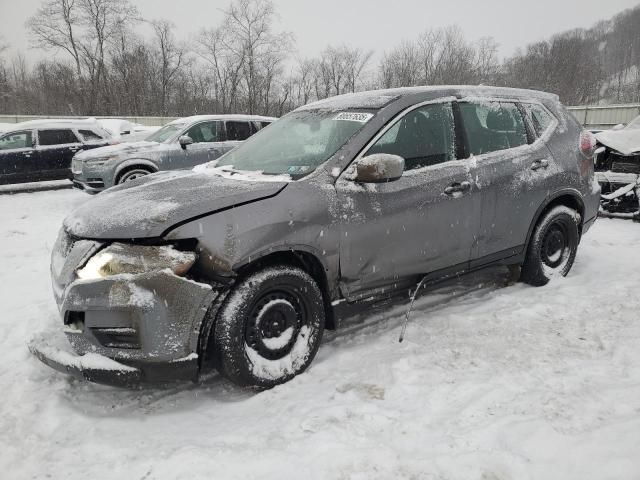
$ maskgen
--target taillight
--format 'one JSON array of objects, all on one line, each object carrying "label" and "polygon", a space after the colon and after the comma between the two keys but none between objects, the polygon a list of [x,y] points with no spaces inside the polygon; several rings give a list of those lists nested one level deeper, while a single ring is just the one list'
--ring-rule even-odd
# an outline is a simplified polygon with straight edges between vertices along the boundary
[{"label": "taillight", "polygon": [[580,136],[579,147],[582,154],[587,158],[592,159],[596,148],[596,140],[595,135],[588,131],[583,130]]}]

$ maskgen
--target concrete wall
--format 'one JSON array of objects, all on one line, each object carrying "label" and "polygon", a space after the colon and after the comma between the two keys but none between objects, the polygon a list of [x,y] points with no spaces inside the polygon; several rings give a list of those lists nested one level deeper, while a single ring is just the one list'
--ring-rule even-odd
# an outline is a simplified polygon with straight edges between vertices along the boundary
[{"label": "concrete wall", "polygon": [[[92,118],[101,119],[107,119],[114,118],[127,120],[133,123],[137,123],[147,126],[162,126],[179,117],[143,117],[121,116],[117,117],[101,116],[92,117]],[[0,114],[0,123],[18,123],[32,120],[52,118],[53,119],[71,119],[69,118],[78,119],[88,118],[90,117],[74,116],[48,116],[26,115],[4,115]]]},{"label": "concrete wall", "polygon": [[[631,105],[589,106],[579,106],[567,107],[586,128],[597,129],[605,129],[610,128],[619,123],[627,123],[640,114],[640,104],[635,104]],[[99,119],[106,118],[117,118],[124,119],[147,126],[161,126],[177,118],[178,117],[94,117]],[[0,115],[0,123],[17,123],[30,120],[46,118],[87,118],[85,117],[57,117],[35,116],[13,115]]]}]

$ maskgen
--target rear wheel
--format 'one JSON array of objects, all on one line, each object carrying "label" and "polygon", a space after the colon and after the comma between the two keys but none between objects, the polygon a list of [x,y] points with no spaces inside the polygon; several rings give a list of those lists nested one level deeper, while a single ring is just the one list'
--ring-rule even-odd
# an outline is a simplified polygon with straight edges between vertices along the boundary
[{"label": "rear wheel", "polygon": [[324,329],[325,315],[321,291],[311,276],[299,268],[281,265],[263,269],[244,278],[228,296],[217,314],[214,329],[214,349],[217,367],[221,374],[240,385],[267,388],[286,382],[306,369],[313,359],[319,347]]},{"label": "rear wheel", "polygon": [[127,182],[153,173],[152,171],[146,168],[142,167],[133,167],[135,168],[128,169],[119,175],[118,179],[116,184],[122,184]]},{"label": "rear wheel", "polygon": [[522,267],[521,280],[532,285],[539,286],[545,285],[554,277],[567,275],[574,262],[579,242],[579,231],[580,215],[574,210],[565,206],[555,206],[540,219],[534,230],[528,249],[525,261]]}]

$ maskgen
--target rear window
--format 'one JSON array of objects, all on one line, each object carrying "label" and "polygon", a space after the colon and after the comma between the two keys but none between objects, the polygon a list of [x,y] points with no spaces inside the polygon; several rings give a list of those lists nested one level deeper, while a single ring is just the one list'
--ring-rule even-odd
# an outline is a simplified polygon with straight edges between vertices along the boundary
[{"label": "rear window", "polygon": [[249,122],[243,121],[226,121],[227,136],[227,140],[234,141],[241,141],[245,140],[251,136],[251,130]]},{"label": "rear window", "polygon": [[542,136],[547,129],[552,125],[553,121],[553,117],[548,113],[546,109],[539,105],[533,104],[526,104],[525,109],[537,135],[538,136]]},{"label": "rear window", "polygon": [[67,144],[78,143],[78,139],[72,131],[68,129],[63,129],[55,130],[40,130],[38,136],[40,145],[45,146],[62,145]]},{"label": "rear window", "polygon": [[521,114],[515,103],[509,102],[461,102],[460,110],[468,142],[469,154],[478,155],[517,147],[528,143],[525,124]]}]

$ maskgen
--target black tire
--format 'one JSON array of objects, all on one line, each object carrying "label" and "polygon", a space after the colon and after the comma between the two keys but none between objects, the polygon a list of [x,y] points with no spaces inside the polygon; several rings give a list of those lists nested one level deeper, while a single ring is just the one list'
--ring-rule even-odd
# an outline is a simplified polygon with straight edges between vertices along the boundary
[{"label": "black tire", "polygon": [[118,175],[116,185],[119,185],[143,176],[150,175],[153,171],[146,167],[138,166],[140,167],[131,167],[126,169]]},{"label": "black tire", "polygon": [[217,368],[222,375],[239,385],[263,388],[269,388],[288,381],[305,370],[311,363],[320,345],[324,329],[325,315],[322,293],[311,276],[299,268],[282,265],[266,268],[251,274],[240,281],[227,297],[216,316],[213,342]]},{"label": "black tire", "polygon": [[533,232],[522,269],[520,280],[535,286],[544,286],[553,278],[559,276],[567,276],[574,262],[579,242],[579,235],[580,215],[574,210],[568,207],[560,205],[552,208],[540,219]]}]

